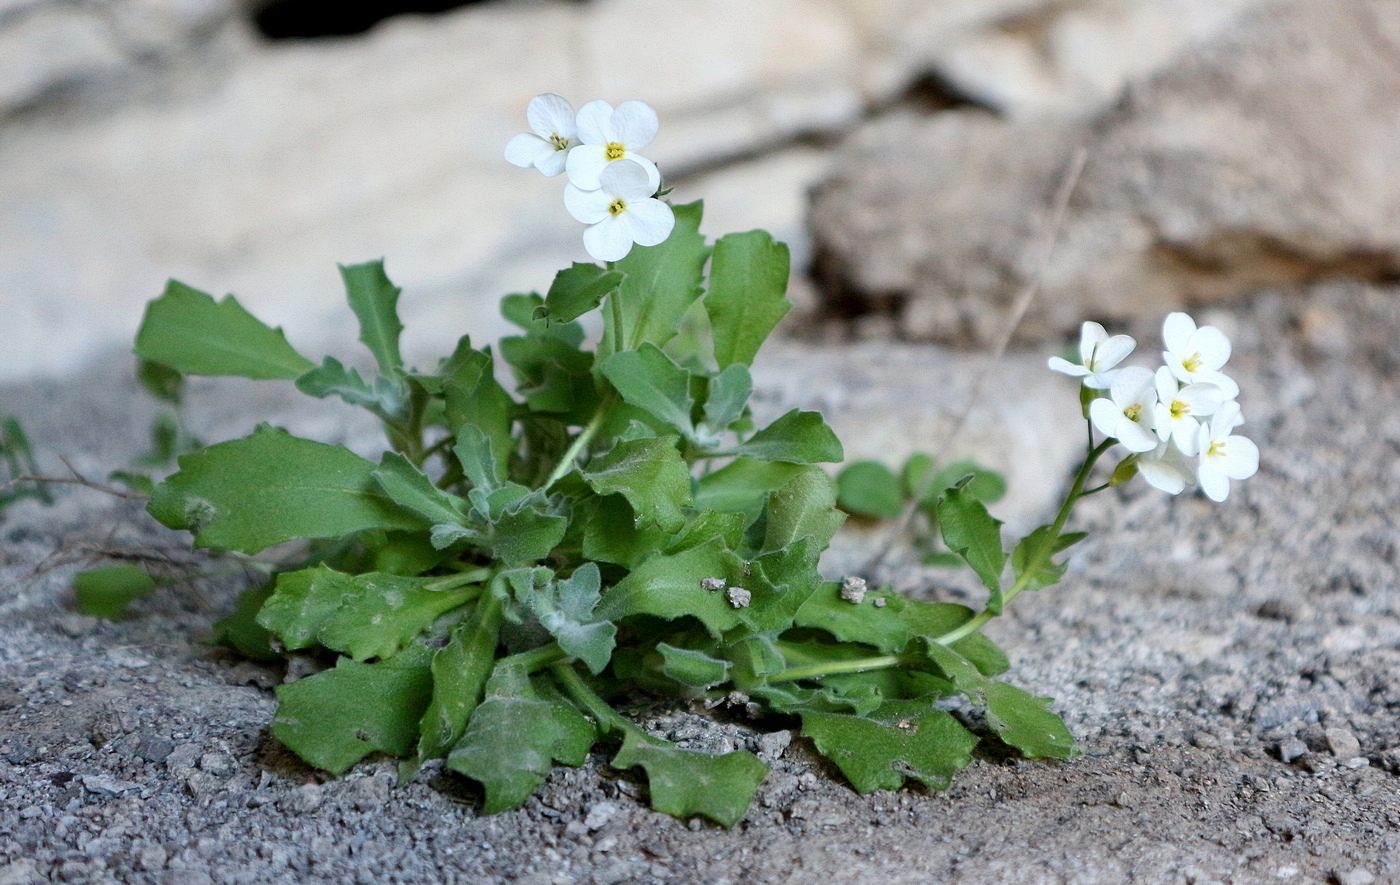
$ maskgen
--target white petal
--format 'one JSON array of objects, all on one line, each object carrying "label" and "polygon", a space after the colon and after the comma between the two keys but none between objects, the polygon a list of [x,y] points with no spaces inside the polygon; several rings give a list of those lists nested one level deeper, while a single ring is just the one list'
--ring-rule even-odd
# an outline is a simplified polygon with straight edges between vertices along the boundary
[{"label": "white petal", "polygon": [[1227,499],[1229,491],[1229,479],[1207,462],[1203,460],[1198,469],[1198,480],[1202,489],[1209,498],[1217,502],[1222,502]]},{"label": "white petal", "polygon": [[1095,357],[1095,368],[1100,371],[1106,370],[1115,366],[1130,354],[1135,347],[1136,343],[1134,339],[1126,335],[1114,335],[1099,345]]},{"label": "white petal", "polygon": [[572,105],[560,95],[553,93],[545,93],[535,96],[530,102],[527,109],[527,119],[533,131],[548,142],[555,134],[569,140],[574,138],[576,131],[575,117]]},{"label": "white petal", "polygon": [[[1099,432],[1108,437],[1118,438],[1118,427],[1120,423],[1124,423],[1125,417],[1121,408],[1109,399],[1099,398],[1091,402],[1089,408],[1090,421]],[[1154,449],[1156,444],[1155,439],[1153,443]]]},{"label": "white petal", "polygon": [[654,246],[666,241],[675,225],[674,212],[666,203],[650,198],[645,198],[628,204],[627,216],[630,222],[632,237],[637,244],[643,246]]},{"label": "white petal", "polygon": [[1138,466],[1139,472],[1148,483],[1158,489],[1174,495],[1178,494],[1185,489],[1187,478],[1178,465],[1163,461],[1150,461],[1145,459],[1139,461]]},{"label": "white petal", "polygon": [[[1163,342],[1167,349],[1175,353],[1180,353],[1185,351],[1191,336],[1197,329],[1195,322],[1190,316],[1182,312],[1172,312],[1165,318],[1162,331]],[[1190,356],[1189,351],[1182,356]]]},{"label": "white petal", "polygon": [[1083,383],[1085,387],[1096,390],[1106,390],[1110,389],[1120,370],[1114,369],[1105,371],[1091,372],[1085,379]]},{"label": "white petal", "polygon": [[1227,399],[1232,399],[1240,394],[1238,384],[1223,373],[1205,370],[1195,373],[1193,380],[1199,382],[1213,384],[1221,389]]},{"label": "white petal", "polygon": [[600,186],[600,175],[610,162],[606,156],[606,149],[601,145],[585,143],[568,151],[566,166],[570,183],[584,190],[594,190]]},{"label": "white petal", "polygon": [[600,188],[629,202],[649,198],[655,191],[650,187],[646,170],[641,164],[630,159],[621,159],[608,163],[599,173],[599,184]]},{"label": "white petal", "polygon": [[1217,385],[1206,383],[1193,383],[1181,388],[1176,394],[1174,398],[1187,404],[1191,415],[1198,417],[1204,417],[1214,414],[1227,399],[1223,391]]},{"label": "white petal", "polygon": [[644,102],[633,100],[624,102],[615,109],[611,116],[612,132],[620,143],[626,146],[629,152],[643,149],[649,145],[657,134],[659,123],[656,112]]},{"label": "white petal", "polygon": [[633,153],[629,150],[626,158],[640,165],[647,172],[648,186],[646,196],[651,196],[659,190],[661,178],[659,171],[654,163],[648,159]]},{"label": "white petal", "polygon": [[1083,365],[1072,363],[1059,356],[1054,356],[1048,359],[1048,366],[1051,370],[1069,375],[1075,377],[1081,377],[1089,374],[1089,370]]},{"label": "white petal", "polygon": [[1174,398],[1180,389],[1180,385],[1169,368],[1164,366],[1158,368],[1155,375],[1155,385],[1159,402],[1168,403]]},{"label": "white petal", "polygon": [[538,158],[534,164],[547,178],[556,176],[565,171],[568,152],[555,149],[550,151],[547,155]]},{"label": "white petal", "polygon": [[1135,403],[1146,403],[1149,396],[1154,404],[1156,399],[1153,373],[1144,367],[1127,367],[1120,370],[1114,378],[1110,391],[1113,401],[1121,407],[1125,408]]},{"label": "white petal", "polygon": [[596,261],[619,261],[632,249],[633,241],[627,226],[618,216],[611,216],[586,229],[583,237],[585,248]]},{"label": "white petal", "polygon": [[1085,365],[1089,364],[1094,357],[1095,352],[1099,345],[1108,339],[1107,333],[1103,326],[1095,322],[1087,321],[1081,325],[1080,352],[1081,360]]},{"label": "white petal", "polygon": [[1199,431],[1202,427],[1196,420],[1189,417],[1185,417],[1172,421],[1171,436],[1173,443],[1182,454],[1188,456],[1195,456],[1200,450]]},{"label": "white petal", "polygon": [[505,149],[504,158],[512,164],[522,168],[528,168],[536,165],[539,160],[551,154],[556,153],[552,144],[534,135],[523,133],[513,137],[508,143]]},{"label": "white petal", "polygon": [[1227,401],[1220,406],[1214,414],[1210,422],[1210,432],[1214,438],[1223,439],[1229,435],[1230,430],[1242,422],[1239,418],[1240,410],[1238,404],[1233,401]]},{"label": "white petal", "polygon": [[595,224],[610,217],[609,207],[614,199],[612,195],[598,189],[592,190],[582,190],[571,183],[565,186],[564,199],[566,209],[576,220],[586,224]]},{"label": "white petal", "polygon": [[1143,453],[1155,450],[1160,442],[1157,436],[1145,427],[1128,419],[1124,416],[1118,426],[1117,440],[1130,452]]},{"label": "white petal", "polygon": [[1210,370],[1219,370],[1228,360],[1231,354],[1231,345],[1227,336],[1216,326],[1199,327],[1189,338],[1187,345],[1184,349],[1184,355],[1189,357],[1198,353],[1204,367]]},{"label": "white petal", "polygon": [[1259,450],[1251,440],[1238,436],[1229,436],[1223,444],[1224,453],[1215,459],[1222,474],[1232,479],[1241,480],[1250,478],[1257,472],[1259,464]]},{"label": "white petal", "polygon": [[579,111],[577,117],[577,132],[579,140],[584,144],[589,145],[603,146],[612,140],[612,128],[610,123],[613,112],[613,107],[604,100],[595,100],[583,106]]}]

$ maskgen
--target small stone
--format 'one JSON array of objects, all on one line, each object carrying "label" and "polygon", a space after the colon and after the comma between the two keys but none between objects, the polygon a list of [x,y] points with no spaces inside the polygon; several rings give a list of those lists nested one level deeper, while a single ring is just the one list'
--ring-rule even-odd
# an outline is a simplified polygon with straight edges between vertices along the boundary
[{"label": "small stone", "polygon": [[1358,770],[1366,767],[1370,764],[1370,760],[1366,757],[1362,756],[1356,756],[1346,760],[1343,764],[1347,768],[1353,770]]},{"label": "small stone", "polygon": [[1278,746],[1278,753],[1281,760],[1285,763],[1290,763],[1308,753],[1308,749],[1305,743],[1301,740],[1295,737],[1280,742]]},{"label": "small stone", "polygon": [[585,822],[581,821],[571,821],[565,827],[564,834],[566,838],[577,839],[586,836],[588,832],[588,828]]},{"label": "small stone", "polygon": [[129,781],[120,780],[104,775],[86,775],[80,778],[85,788],[93,793],[113,796],[128,792],[133,792],[140,789],[140,785]]},{"label": "small stone", "polygon": [[882,608],[886,606],[887,602],[886,597],[877,597],[873,599],[873,605],[878,608]]},{"label": "small stone", "polygon": [[791,743],[792,733],[787,729],[760,735],[758,739],[758,756],[768,759],[777,759]]},{"label": "small stone", "polygon": [[235,760],[227,754],[218,752],[209,752],[201,755],[198,766],[202,770],[218,777],[230,777],[236,772],[237,768]]},{"label": "small stone", "polygon": [[840,593],[842,599],[857,605],[862,602],[868,589],[867,581],[863,578],[855,576],[849,576],[844,579]]},{"label": "small stone", "polygon": [[1360,755],[1361,749],[1359,741],[1349,729],[1338,727],[1324,729],[1324,737],[1329,749],[1334,756],[1340,759],[1349,759]]},{"label": "small stone", "polygon": [[1346,872],[1339,872],[1334,875],[1338,885],[1372,885],[1375,881],[1375,876],[1367,870],[1361,869],[1356,869]]},{"label": "small stone", "polygon": [[700,586],[702,590],[711,591],[715,591],[724,590],[727,584],[726,580],[721,577],[707,577],[701,579]]},{"label": "small stone", "polygon": [[732,607],[739,608],[746,607],[750,605],[752,598],[752,593],[744,588],[737,586],[727,588],[726,596]]},{"label": "small stone", "polygon": [[136,861],[138,868],[144,871],[152,872],[163,868],[168,860],[168,854],[163,846],[156,844],[147,844],[137,852]]},{"label": "small stone", "polygon": [[1400,774],[1400,747],[1391,747],[1381,752],[1380,757],[1380,761],[1383,768],[1392,773]]},{"label": "small stone", "polygon": [[599,802],[592,807],[584,820],[584,824],[589,831],[598,830],[607,824],[618,812],[618,806],[611,802]]}]

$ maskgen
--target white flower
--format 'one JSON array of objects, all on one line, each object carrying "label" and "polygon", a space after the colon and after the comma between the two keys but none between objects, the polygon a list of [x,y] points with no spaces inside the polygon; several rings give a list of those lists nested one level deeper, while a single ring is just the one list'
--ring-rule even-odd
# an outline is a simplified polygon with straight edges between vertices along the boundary
[{"label": "white flower", "polygon": [[1157,370],[1155,378],[1158,401],[1155,407],[1154,423],[1157,434],[1161,440],[1171,439],[1184,455],[1196,455],[1198,419],[1214,414],[1227,399],[1219,386],[1207,383],[1193,383],[1181,386],[1168,367],[1164,366]]},{"label": "white flower", "polygon": [[1193,473],[1179,449],[1166,440],[1161,440],[1153,451],[1141,454],[1137,463],[1138,471],[1149,484],[1158,489],[1173,495],[1180,494],[1193,479]]},{"label": "white flower", "polygon": [[522,168],[534,167],[550,178],[564,171],[567,157],[571,149],[579,145],[573,107],[567,100],[555,93],[545,93],[532,98],[527,109],[527,121],[535,134],[523,133],[516,136],[506,145],[505,160]]},{"label": "white flower", "polygon": [[1125,335],[1109,336],[1103,326],[1094,322],[1085,322],[1081,329],[1080,349],[1081,363],[1077,365],[1057,356],[1049,359],[1048,364],[1050,369],[1075,377],[1082,377],[1084,386],[1093,389],[1109,389],[1116,372],[1112,370],[1136,347],[1134,339]]},{"label": "white flower", "polygon": [[584,232],[584,246],[594,259],[602,261],[616,261],[626,256],[634,243],[645,246],[655,246],[668,238],[674,225],[674,214],[668,205],[652,197],[654,189],[644,168],[636,162],[612,162],[601,173],[598,189],[584,190],[571,183],[565,187],[565,206],[575,219],[591,226]]},{"label": "white flower", "polygon": [[1200,454],[1197,473],[1201,488],[1210,499],[1222,503],[1228,496],[1231,479],[1244,480],[1254,475],[1258,470],[1259,454],[1257,446],[1249,439],[1231,434],[1231,430],[1238,425],[1237,420],[1238,406],[1231,401],[1219,409],[1208,424],[1202,424],[1199,429],[1197,447]]},{"label": "white flower", "polygon": [[1149,369],[1138,367],[1128,367],[1118,371],[1109,389],[1109,397],[1094,399],[1089,408],[1089,417],[1095,427],[1105,435],[1116,439],[1130,452],[1148,452],[1157,448],[1159,440],[1153,431],[1154,411],[1157,401],[1154,375]]},{"label": "white flower", "polygon": [[635,152],[647,147],[655,137],[659,125],[656,112],[642,101],[625,101],[615,109],[604,100],[594,100],[580,109],[577,119],[578,138],[583,143],[569,152],[566,167],[570,182],[581,190],[588,191],[600,188],[601,175],[608,166],[620,160],[629,159],[639,164],[646,174],[650,189],[647,196],[655,194],[660,185],[660,174],[653,163]]},{"label": "white flower", "polygon": [[1173,312],[1166,317],[1163,327],[1164,360],[1173,375],[1184,385],[1200,382],[1214,384],[1223,391],[1227,399],[1232,399],[1239,394],[1238,385],[1220,371],[1231,355],[1231,345],[1227,336],[1218,327],[1208,326],[1198,328],[1190,316],[1181,312]]}]

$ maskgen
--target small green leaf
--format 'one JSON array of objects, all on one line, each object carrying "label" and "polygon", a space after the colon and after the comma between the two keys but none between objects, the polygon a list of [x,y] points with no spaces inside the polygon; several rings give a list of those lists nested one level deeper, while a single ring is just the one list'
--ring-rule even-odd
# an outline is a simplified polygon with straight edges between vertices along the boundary
[{"label": "small green leaf", "polygon": [[1006,480],[998,473],[988,469],[971,460],[960,460],[952,463],[934,473],[934,460],[924,453],[915,453],[906,463],[901,473],[906,495],[912,497],[922,489],[924,496],[920,505],[932,510],[943,493],[970,475],[966,488],[985,505],[1001,500],[1006,491]]},{"label": "small green leaf", "polygon": [[595,264],[575,263],[569,268],[558,272],[544,300],[542,311],[550,323],[568,322],[599,306],[603,298],[616,289],[622,282],[624,274],[617,271],[609,271]]},{"label": "small green leaf", "polygon": [[463,339],[454,355],[444,364],[441,375],[444,401],[444,415],[448,432],[459,437],[463,428],[471,424],[490,441],[494,457],[496,481],[504,481],[509,456],[513,449],[512,422],[516,404],[496,379],[494,373],[494,361],[489,349],[479,351],[471,350],[469,340]]},{"label": "small green leaf", "polygon": [[[1088,535],[1083,532],[1066,533],[1051,539],[1052,525],[1044,525],[1034,530],[1017,544],[1011,555],[1012,568],[1018,583],[1026,579],[1025,590],[1039,590],[1057,583],[1065,572],[1067,564],[1053,562],[1052,556],[1078,542]],[[1027,570],[1031,568],[1033,560],[1040,556],[1045,557],[1029,580],[1025,577]],[[1049,549],[1041,551],[1048,542]]]},{"label": "small green leaf", "polygon": [[833,713],[802,713],[803,734],[812,739],[818,751],[836,764],[858,792],[868,793],[878,789],[899,789],[907,778],[912,778],[933,789],[947,788],[953,775],[971,762],[970,752],[978,740],[946,712],[935,710],[900,718],[894,725],[860,717]]},{"label": "small green leaf", "polygon": [[485,699],[472,715],[465,733],[449,755],[446,766],[481,783],[487,793],[482,813],[493,814],[519,806],[548,775],[555,760],[563,762],[582,758],[597,736],[594,727],[569,702],[541,700],[522,669],[499,666],[487,686]]},{"label": "small green leaf", "polygon": [[842,510],[857,516],[892,519],[899,516],[903,509],[903,498],[900,480],[885,464],[874,461],[859,461],[848,465],[841,470],[837,478],[837,501]]},{"label": "small green leaf", "polygon": [[333,538],[370,528],[419,529],[422,521],[395,505],[374,480],[375,465],[344,448],[298,438],[263,424],[249,437],[214,445],[179,459],[180,471],[158,486],[146,509],[165,526],[193,530],[197,546],[229,549],[251,554],[284,541],[307,538]]},{"label": "small green leaf", "polygon": [[828,475],[818,467],[807,467],[797,473],[781,488],[771,495],[767,509],[767,523],[762,552],[770,552],[783,549],[805,537],[813,538],[818,552],[824,550],[845,519],[845,514],[836,509],[834,484]]},{"label": "small green leaf", "polygon": [[599,400],[592,371],[594,363],[593,354],[580,351],[577,346],[553,335],[533,334],[502,339],[499,346],[502,357],[511,365],[518,382],[518,390],[532,411],[557,415],[574,424],[586,424],[596,410]]},{"label": "small green leaf", "polygon": [[368,665],[341,658],[334,668],[276,688],[279,707],[270,729],[273,735],[309,764],[337,775],[376,750],[400,757],[411,753],[418,738],[418,723],[429,700],[433,679],[427,666],[399,666],[393,660]]},{"label": "small green leaf", "polygon": [[663,659],[661,670],[666,676],[686,686],[697,689],[706,689],[727,681],[731,666],[730,662],[710,656],[698,650],[676,647],[663,642],[655,646]]},{"label": "small green leaf", "polygon": [[78,610],[84,614],[112,620],[125,616],[127,607],[131,602],[155,589],[157,585],[155,581],[145,569],[135,564],[121,564],[83,571],[75,575],[73,583]]},{"label": "small green leaf", "polygon": [[390,281],[384,270],[383,260],[354,265],[340,265],[339,269],[346,288],[349,305],[358,318],[361,330],[360,339],[375,357],[381,372],[390,377],[404,365],[399,348],[399,338],[403,327],[397,315],[397,301],[401,290]]},{"label": "small green leaf", "polygon": [[673,207],[675,224],[667,240],[655,247],[634,247],[626,257],[615,263],[615,269],[627,274],[614,296],[629,340],[622,342],[609,340],[606,347],[600,347],[600,353],[633,350],[646,343],[662,346],[677,334],[686,310],[701,294],[702,270],[710,252],[698,230],[703,208],[700,202]]},{"label": "small green leaf", "polygon": [[811,536],[802,538],[785,548],[763,554],[749,563],[749,573],[744,586],[754,594],[751,604],[743,615],[746,624],[758,631],[780,631],[792,626],[799,611],[824,584],[816,568],[823,545]]},{"label": "small green leaf", "polygon": [[495,443],[474,424],[465,424],[458,430],[456,442],[453,451],[465,475],[475,488],[489,493],[500,487],[505,471],[502,462],[506,453],[496,453]]},{"label": "small green leaf", "polygon": [[803,464],[841,461],[844,456],[841,444],[831,429],[827,426],[819,413],[792,410],[735,448],[734,454],[769,461],[780,461]]},{"label": "small green leaf", "polygon": [[271,646],[271,632],[256,622],[256,617],[265,601],[270,597],[274,589],[272,583],[262,586],[245,589],[236,600],[234,609],[229,615],[213,623],[214,640],[232,648],[243,656],[254,660],[265,661],[281,660],[283,656]]},{"label": "small green leaf", "polygon": [[937,506],[937,514],[943,539],[950,549],[963,558],[973,569],[991,594],[986,608],[998,615],[1002,607],[1002,592],[1000,576],[1005,565],[1006,555],[1002,547],[1000,532],[1001,522],[990,516],[982,502],[967,487],[968,483],[962,482],[947,490]]},{"label": "small green leaf", "polygon": [[420,722],[421,739],[418,750],[421,759],[436,758],[445,754],[461,737],[479,701],[495,660],[502,618],[501,603],[491,594],[485,594],[470,618],[453,626],[448,643],[433,656],[431,667],[433,682],[432,698]]},{"label": "small green leaf", "polygon": [[507,566],[520,566],[546,558],[563,539],[568,527],[568,517],[547,512],[549,502],[543,492],[537,491],[527,495],[506,509],[496,521],[490,548],[494,557]]},{"label": "small green leaf", "polygon": [[[955,629],[975,616],[971,608],[958,604],[904,599],[900,615],[912,636],[920,636],[933,640]],[[995,676],[1010,669],[1010,663],[1005,654],[988,638],[980,632],[975,632],[951,644],[951,648],[973,663],[978,671],[987,676]]]},{"label": "small green leaf", "polygon": [[586,562],[566,580],[555,580],[537,591],[526,594],[525,603],[534,613],[542,626],[552,635],[565,653],[580,660],[596,675],[607,666],[615,646],[616,625],[596,617],[595,611],[600,600],[601,577],[596,563]]},{"label": "small green leaf", "polygon": [[687,465],[676,448],[674,437],[659,438],[650,437],[620,442],[608,453],[592,460],[582,475],[588,486],[601,495],[622,494],[630,504],[636,516],[638,526],[655,526],[666,532],[676,532],[685,522],[684,508],[691,504],[691,482]]},{"label": "small green leaf", "polygon": [[406,393],[402,386],[382,376],[376,377],[372,385],[361,377],[358,370],[347,368],[333,357],[327,356],[321,365],[313,368],[296,379],[296,386],[302,393],[319,398],[337,396],[350,405],[367,407],[383,415],[395,415],[403,408],[406,398]]},{"label": "small green leaf", "polygon": [[695,436],[691,413],[694,404],[690,392],[690,373],[676,364],[656,346],[647,343],[637,350],[615,353],[602,364],[601,370],[627,403],[645,411],[661,423],[674,429],[688,439]]},{"label": "small green leaf", "polygon": [[182,399],[184,387],[184,377],[180,372],[164,364],[145,359],[138,360],[137,377],[143,388],[154,397],[171,405],[179,405]]},{"label": "small green leaf", "polygon": [[596,614],[599,619],[615,621],[631,615],[647,614],[669,619],[692,616],[700,620],[713,635],[717,636],[740,623],[740,618],[723,593],[702,589],[700,583],[703,578],[720,577],[730,584],[742,584],[743,563],[717,538],[706,543],[673,555],[661,555],[644,562],[605,592]]},{"label": "small green leaf", "polygon": [[733,363],[709,380],[708,391],[704,411],[704,425],[716,439],[706,445],[718,444],[718,436],[742,417],[753,390],[752,378],[744,363]]},{"label": "small green leaf", "polygon": [[886,606],[875,606],[873,596],[858,604],[840,598],[840,584],[826,583],[809,597],[795,615],[795,625],[821,629],[846,642],[859,642],[874,646],[885,654],[901,650],[909,640],[910,632],[900,613],[902,597],[889,594]]},{"label": "small green leaf", "polygon": [[727,827],[737,823],[745,814],[757,788],[768,772],[768,767],[752,754],[740,751],[717,755],[680,748],[630,731],[612,763],[615,768],[642,767],[647,773],[652,807],[661,812],[679,817],[703,815]]},{"label": "small green leaf", "polygon": [[372,475],[382,490],[400,507],[421,517],[430,526],[444,523],[464,525],[469,504],[457,496],[439,489],[432,480],[404,456],[396,452],[386,452]]},{"label": "small green leaf", "polygon": [[290,347],[281,330],[268,327],[250,314],[231,295],[216,303],[211,296],[171,279],[162,296],[149,303],[136,339],[135,352],[142,359],[156,362],[187,375],[229,375],[257,379],[295,379],[315,365]]},{"label": "small green leaf", "polygon": [[734,364],[750,364],[768,335],[792,306],[786,297],[790,260],[787,244],[777,242],[764,230],[724,235],[715,243],[708,292],[703,300],[713,328],[715,358],[722,369]]},{"label": "small green leaf", "polygon": [[810,468],[786,462],[768,462],[750,458],[738,458],[722,468],[705,475],[697,482],[695,490],[695,506],[709,510],[742,513],[752,522],[761,514],[769,494],[783,487],[798,474]]}]

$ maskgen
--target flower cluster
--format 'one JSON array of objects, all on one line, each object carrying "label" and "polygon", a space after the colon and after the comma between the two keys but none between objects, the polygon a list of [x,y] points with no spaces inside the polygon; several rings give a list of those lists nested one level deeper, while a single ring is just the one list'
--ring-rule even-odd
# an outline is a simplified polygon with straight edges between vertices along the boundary
[{"label": "flower cluster", "polygon": [[650,145],[658,130],[658,116],[650,106],[640,101],[627,101],[614,108],[602,99],[587,103],[575,114],[571,103],[555,93],[544,93],[530,100],[526,116],[533,133],[518,134],[506,145],[505,160],[523,168],[535,167],[549,178],[565,172],[570,180],[565,189],[565,207],[575,219],[589,226],[583,236],[585,248],[596,261],[616,261],[626,256],[634,244],[654,247],[667,239],[675,223],[670,206],[655,198],[660,186],[660,174],[654,163],[636,152]]},{"label": "flower cluster", "polygon": [[[1168,315],[1163,325],[1164,364],[1154,371],[1139,367],[1118,367],[1137,344],[1129,335],[1109,336],[1101,325],[1087,321],[1081,329],[1080,364],[1056,357],[1050,359],[1049,368],[1081,379],[1085,389],[1095,392],[1088,405],[1088,417],[1094,428],[1130,451],[1129,461],[1150,485],[1176,495],[1194,480],[1212,501],[1225,501],[1232,481],[1247,479],[1257,471],[1259,454],[1256,444],[1232,431],[1244,422],[1237,401],[1239,386],[1221,371],[1232,351],[1227,335],[1214,326],[1198,327],[1188,314],[1177,312]],[[1197,458],[1194,470],[1186,459]]]}]

